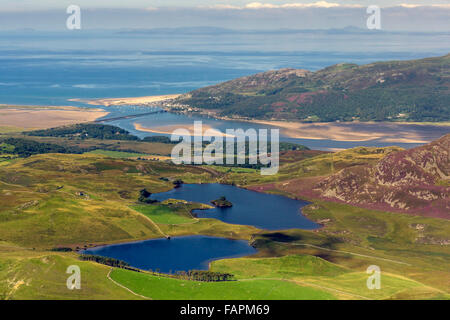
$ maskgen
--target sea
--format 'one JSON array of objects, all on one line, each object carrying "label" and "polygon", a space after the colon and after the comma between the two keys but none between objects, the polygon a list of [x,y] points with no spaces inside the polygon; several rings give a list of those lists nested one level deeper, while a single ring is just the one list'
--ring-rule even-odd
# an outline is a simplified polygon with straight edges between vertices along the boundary
[{"label": "sea", "polygon": [[[134,31],[130,30],[82,30],[52,31],[22,30],[0,32],[0,104],[59,106],[73,105],[88,108],[97,107],[68,100],[79,99],[128,97],[185,93],[195,89],[264,71],[283,68],[299,68],[314,71],[338,63],[366,64],[378,61],[416,59],[444,55],[450,52],[450,33],[435,33],[370,32],[307,30],[294,32],[279,30],[251,32],[247,30],[216,33],[199,28],[196,32],[169,32],[165,30]],[[381,141],[349,142],[331,140],[294,139],[283,137],[287,141],[298,142],[317,149],[345,148],[360,145],[384,146],[388,144]],[[139,118],[140,123],[146,126],[180,123],[192,123],[192,117],[170,114],[161,114]],[[144,113],[146,108],[137,106],[109,107],[110,116]],[[449,132],[448,127],[418,126],[412,130],[426,130],[430,140]],[[153,133],[135,131],[131,122],[135,120],[116,121],[112,124],[126,128],[142,137]],[[242,122],[227,123],[228,127],[242,127]],[[419,144],[402,144],[408,148]]]}]

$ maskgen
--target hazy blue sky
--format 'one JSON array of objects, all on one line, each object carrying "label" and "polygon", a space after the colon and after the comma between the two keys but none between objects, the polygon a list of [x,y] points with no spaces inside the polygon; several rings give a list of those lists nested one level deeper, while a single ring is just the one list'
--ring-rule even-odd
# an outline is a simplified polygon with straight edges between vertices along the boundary
[{"label": "hazy blue sky", "polygon": [[428,31],[443,31],[450,32],[450,0],[418,0],[414,1],[398,0],[329,0],[325,1],[303,0],[261,0],[257,1],[234,0],[222,1],[200,0],[6,0],[0,0],[0,30],[9,30],[29,28],[40,30],[53,30],[64,29],[67,16],[66,9],[71,3],[81,6],[83,29],[153,28],[166,27],[206,26],[239,29],[322,29],[343,28],[349,26],[365,28],[367,19],[366,6],[375,4],[382,7],[382,29],[387,30]]},{"label": "hazy blue sky", "polygon": [[404,4],[413,5],[430,5],[449,4],[449,0],[418,0],[414,1],[400,0],[332,0],[325,1],[303,0],[262,0],[258,1],[238,0],[210,1],[212,0],[119,0],[2,0],[0,10],[24,10],[51,9],[67,7],[70,4],[74,4],[88,8],[135,8],[158,7],[165,7],[169,6],[176,7],[181,7],[213,6],[217,5],[243,7],[256,2],[261,4],[270,5],[303,4],[307,4],[318,3],[318,7],[322,2],[324,6],[337,5],[346,6],[357,5],[366,6],[370,5],[391,6]]}]

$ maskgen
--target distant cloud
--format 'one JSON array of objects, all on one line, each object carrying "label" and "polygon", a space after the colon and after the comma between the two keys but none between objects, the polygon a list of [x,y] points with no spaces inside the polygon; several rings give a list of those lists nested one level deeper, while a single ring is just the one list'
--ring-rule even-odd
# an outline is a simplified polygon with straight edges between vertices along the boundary
[{"label": "distant cloud", "polygon": [[427,7],[435,7],[450,8],[450,4],[408,4],[404,3],[399,5],[400,7],[409,8]]},{"label": "distant cloud", "polygon": [[353,4],[343,4],[335,3],[324,1],[316,1],[318,2],[306,3],[292,3],[278,4],[255,2],[249,3],[243,6],[227,5],[220,4],[211,6],[202,6],[203,8],[218,9],[232,9],[236,10],[251,9],[277,9],[300,8],[331,8],[342,7],[351,8],[364,7],[361,5]]},{"label": "distant cloud", "polygon": [[[368,15],[365,9],[370,0],[358,2],[358,5],[349,4],[357,1],[330,0],[326,1],[304,0],[281,1],[263,0],[256,1],[252,0],[220,0],[208,3],[201,0],[204,6],[167,6],[162,1],[154,0],[144,8],[87,8],[82,10],[83,30],[94,29],[138,29],[195,27],[202,26],[233,29],[272,30],[283,29],[342,29],[350,26],[366,29]],[[410,3],[402,4],[405,0],[397,2],[378,2],[382,9],[382,29],[386,31],[405,31],[450,32],[450,4],[437,4],[438,0],[434,0],[434,4],[423,5],[419,3],[414,4]],[[67,16],[65,9],[14,11],[3,11],[0,7],[0,30],[9,30],[29,28],[40,30],[66,30],[65,20]],[[223,1],[224,4],[214,4]]]},{"label": "distant cloud", "polygon": [[[367,5],[357,4],[346,4],[333,2],[323,1],[315,1],[317,2],[305,3],[289,3],[279,4],[256,2],[252,2],[241,6],[225,4],[221,4],[202,6],[198,6],[198,8],[209,9],[239,10],[275,9],[316,8],[360,8],[367,7]],[[438,7],[446,8],[450,8],[450,4],[414,4],[402,3],[400,4],[394,4],[383,6],[381,7],[390,8],[400,7],[407,8],[414,8],[427,7],[440,8]]]},{"label": "distant cloud", "polygon": [[297,8],[314,7],[329,8],[343,6],[337,3],[330,3],[326,1],[317,1],[319,2],[309,3],[291,3],[278,5],[272,4],[265,4],[257,2],[254,2],[246,5],[245,8],[251,9],[270,8]]}]

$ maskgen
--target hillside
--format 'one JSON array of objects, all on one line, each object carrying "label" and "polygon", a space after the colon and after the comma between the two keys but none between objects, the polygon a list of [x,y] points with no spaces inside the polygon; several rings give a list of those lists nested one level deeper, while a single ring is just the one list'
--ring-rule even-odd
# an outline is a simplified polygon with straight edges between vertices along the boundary
[{"label": "hillside", "polygon": [[[315,230],[291,230],[269,231],[227,223],[214,219],[197,219],[190,214],[191,209],[202,208],[200,204],[169,201],[149,206],[138,201],[143,188],[154,194],[172,189],[174,180],[183,180],[186,184],[217,182],[239,185],[273,179],[284,188],[291,188],[290,179],[303,177],[316,179],[355,166],[379,164],[381,159],[403,152],[400,148],[357,148],[333,154],[308,150],[288,150],[282,152],[282,168],[276,177],[262,177],[258,170],[212,166],[177,166],[166,162],[114,158],[107,155],[42,154],[0,162],[0,293],[0,299],[129,299],[134,298],[175,299],[325,299],[448,299],[448,270],[448,238],[450,221],[360,208],[316,199],[302,212],[325,227]],[[256,256],[216,261],[211,264],[211,271],[233,274],[237,281],[219,282],[197,282],[160,276],[147,272],[139,273],[107,266],[91,261],[80,261],[77,252],[64,249],[88,248],[97,245],[167,237],[205,235],[247,240],[259,251]],[[366,267],[374,263],[384,270],[383,282],[384,290],[366,290]],[[80,291],[66,290],[67,268],[70,264],[81,267],[83,283]],[[65,143],[69,138],[33,137]],[[126,141],[132,145],[151,143],[139,141]],[[78,142],[85,144],[98,142],[84,139]],[[439,156],[437,168],[441,168],[443,154]],[[438,180],[443,169],[434,171]]]},{"label": "hillside", "polygon": [[316,185],[316,191],[320,192],[322,198],[341,201],[358,206],[384,210],[412,213],[428,216],[450,219],[450,134],[430,144],[414,149],[390,153],[376,164],[359,165],[346,168],[322,181]]},{"label": "hillside", "polygon": [[450,120],[450,54],[445,56],[418,60],[382,62],[359,66],[354,64],[339,64],[314,72],[304,70],[284,69],[262,73],[230,81],[217,85],[196,90],[177,99],[176,103],[169,106],[174,109],[206,111],[223,117],[294,120],[313,122],[346,121],[446,121]]}]

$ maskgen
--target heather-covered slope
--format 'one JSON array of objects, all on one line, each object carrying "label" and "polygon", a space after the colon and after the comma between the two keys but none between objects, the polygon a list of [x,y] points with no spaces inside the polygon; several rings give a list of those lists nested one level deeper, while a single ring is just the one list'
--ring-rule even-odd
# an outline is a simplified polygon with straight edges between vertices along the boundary
[{"label": "heather-covered slope", "polygon": [[363,165],[347,168],[321,181],[315,188],[320,193],[322,198],[340,201],[359,206],[384,210],[403,212],[450,219],[450,134],[430,144],[414,149],[391,153],[374,165]]},{"label": "heather-covered slope", "polygon": [[209,110],[221,116],[266,119],[282,119],[314,122],[345,121],[359,120],[364,121],[450,121],[450,55],[445,56],[418,60],[382,62],[359,66],[354,64],[339,64],[314,72],[304,70],[284,69],[262,73],[230,81],[214,86],[203,88],[182,96],[177,101],[175,107],[197,108],[199,110]]}]

